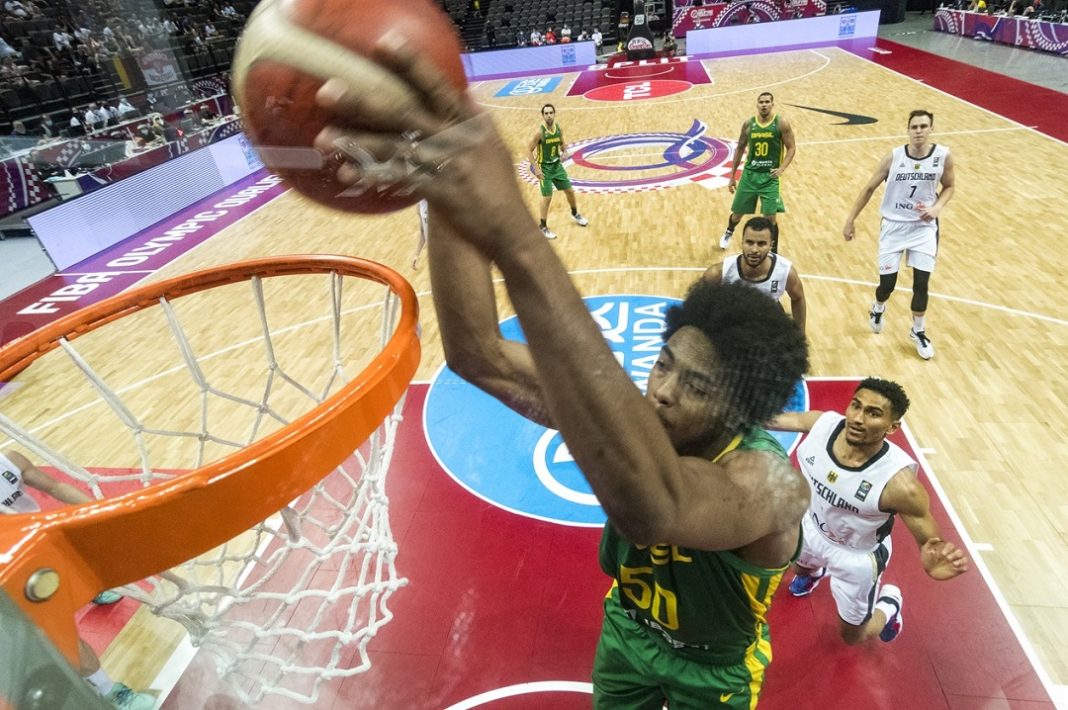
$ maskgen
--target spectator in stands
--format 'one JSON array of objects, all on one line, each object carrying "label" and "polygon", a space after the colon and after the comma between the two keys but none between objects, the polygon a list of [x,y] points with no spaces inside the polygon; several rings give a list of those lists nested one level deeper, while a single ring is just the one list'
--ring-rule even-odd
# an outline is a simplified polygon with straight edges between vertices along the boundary
[{"label": "spectator in stands", "polygon": [[39,131],[43,138],[48,139],[54,138],[58,136],[58,126],[55,125],[50,115],[48,114],[42,114],[40,121]]},{"label": "spectator in stands", "polygon": [[12,57],[4,57],[0,62],[0,78],[5,79],[12,79],[20,74],[19,66],[17,65]]},{"label": "spectator in stands", "polygon": [[126,157],[130,157],[138,153],[143,151],[147,148],[144,137],[139,134],[134,136],[125,142],[125,153]]},{"label": "spectator in stands", "polygon": [[549,26],[544,36],[544,43],[547,45],[552,45],[557,43],[557,37],[553,27]]},{"label": "spectator in stands", "polygon": [[83,117],[83,123],[87,133],[100,129],[106,126],[108,119],[108,115],[106,111],[101,109],[96,102],[91,102],[87,108]]},{"label": "spectator in stands", "polygon": [[540,46],[542,43],[542,38],[540,32],[535,28],[530,31],[530,46]]},{"label": "spectator in stands", "polygon": [[0,37],[0,58],[21,58],[20,52],[14,49],[4,38]]},{"label": "spectator in stands", "polygon": [[77,113],[72,111],[69,123],[69,131],[70,135],[84,134],[84,130],[81,121],[78,117]]},{"label": "spectator in stands", "polygon": [[527,44],[527,35],[522,30],[517,28],[515,32],[515,45],[518,47],[525,47]]},{"label": "spectator in stands", "polygon": [[168,17],[164,19],[162,24],[164,31],[169,35],[176,35],[179,33],[179,29],[177,25]]},{"label": "spectator in stands", "polygon": [[675,57],[678,49],[677,43],[671,31],[665,33],[662,47],[663,55],[667,57]]},{"label": "spectator in stands", "polygon": [[595,51],[598,55],[601,53],[603,44],[603,37],[599,27],[595,27],[591,35],[591,39],[592,39],[595,45]]},{"label": "spectator in stands", "polygon": [[221,12],[222,15],[230,19],[235,19],[239,18],[239,14],[233,6],[233,5],[227,2],[222,5]]},{"label": "spectator in stands", "polygon": [[118,34],[120,51],[132,54],[137,54],[143,51],[142,44],[124,25]]},{"label": "spectator in stands", "polygon": [[571,43],[572,30],[566,23],[561,27],[560,34],[560,43]]},{"label": "spectator in stands", "polygon": [[124,120],[137,114],[138,110],[133,106],[131,105],[126,97],[121,97],[117,104],[120,120]]},{"label": "spectator in stands", "polygon": [[201,129],[203,124],[198,113],[194,112],[190,107],[184,110],[179,126],[182,135],[188,135]]},{"label": "spectator in stands", "polygon": [[54,32],[52,36],[53,44],[56,50],[60,52],[65,51],[71,51],[72,47],[73,37],[70,33],[68,27],[65,23],[61,23]]},{"label": "spectator in stands", "polygon": [[587,41],[591,38],[588,30],[584,28],[577,37],[575,41]]},{"label": "spectator in stands", "polygon": [[496,47],[496,38],[495,29],[492,23],[486,23],[485,30],[486,46],[491,48]]},{"label": "spectator in stands", "polygon": [[23,20],[32,18],[37,14],[36,9],[31,3],[23,3],[18,0],[7,0],[4,7],[8,15],[15,19]]}]

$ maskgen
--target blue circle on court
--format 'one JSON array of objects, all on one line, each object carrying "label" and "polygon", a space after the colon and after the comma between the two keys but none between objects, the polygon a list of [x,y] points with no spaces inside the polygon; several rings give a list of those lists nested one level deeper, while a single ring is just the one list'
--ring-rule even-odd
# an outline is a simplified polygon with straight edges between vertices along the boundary
[{"label": "blue circle on court", "polygon": [[[596,527],[604,524],[606,517],[559,433],[524,418],[443,366],[431,383],[424,410],[424,429],[429,447],[445,471],[471,493],[496,506],[527,517],[568,525]],[[643,392],[663,343],[662,336],[667,309],[681,302],[677,298],[636,295],[607,295],[583,299],[617,359]],[[803,381],[798,383],[786,411],[808,410],[808,391]],[[515,316],[501,322],[501,332],[506,339],[526,341]],[[788,451],[799,437],[791,432],[772,432]]]}]

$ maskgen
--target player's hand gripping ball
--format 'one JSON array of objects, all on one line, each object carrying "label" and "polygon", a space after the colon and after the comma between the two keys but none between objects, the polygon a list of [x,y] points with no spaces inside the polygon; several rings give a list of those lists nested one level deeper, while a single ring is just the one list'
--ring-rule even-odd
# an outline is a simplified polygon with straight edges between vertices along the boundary
[{"label": "player's hand gripping ball", "polygon": [[369,76],[384,82],[401,81],[368,57],[375,45],[387,32],[396,33],[430,59],[445,78],[462,92],[467,86],[460,55],[460,45],[451,21],[432,0],[263,0],[250,17],[235,52],[232,75],[233,89],[244,120],[245,128],[268,169],[284,178],[297,191],[329,207],[364,213],[384,213],[408,206],[418,201],[406,179],[384,180],[379,176],[404,170],[403,156],[366,156],[358,167],[369,176],[367,184],[344,185],[335,179],[340,156],[323,155],[311,147],[315,138],[331,120],[330,113],[315,103],[316,92],[328,78],[360,77],[362,85],[374,85]]}]

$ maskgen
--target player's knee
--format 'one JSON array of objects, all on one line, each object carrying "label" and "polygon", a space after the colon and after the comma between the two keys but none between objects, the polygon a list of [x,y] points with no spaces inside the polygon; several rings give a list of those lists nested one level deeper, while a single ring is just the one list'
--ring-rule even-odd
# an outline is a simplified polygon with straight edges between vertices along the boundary
[{"label": "player's knee", "polygon": [[876,291],[876,297],[879,302],[885,302],[890,296],[896,288],[897,276],[897,272],[890,274],[881,274],[879,285]]}]

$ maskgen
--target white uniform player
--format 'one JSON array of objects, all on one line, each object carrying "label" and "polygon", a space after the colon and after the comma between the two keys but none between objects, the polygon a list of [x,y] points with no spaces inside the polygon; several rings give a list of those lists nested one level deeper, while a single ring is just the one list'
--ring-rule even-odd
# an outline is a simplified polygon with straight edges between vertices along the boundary
[{"label": "white uniform player", "polygon": [[903,629],[902,594],[898,586],[880,583],[892,552],[890,532],[896,517],[901,519],[920,547],[920,561],[928,575],[937,580],[948,580],[968,570],[968,559],[953,544],[941,540],[938,524],[932,516],[927,492],[917,477],[917,462],[886,438],[897,430],[910,402],[898,383],[869,377],[858,384],[844,416],[835,412],[792,412],[779,415],[770,422],[768,427],[807,433],[797,450],[798,462],[811,488],[810,506],[802,524],[803,546],[796,563],[797,573],[788,588],[795,597],[811,594],[827,575],[840,619],[839,631],[846,644],[858,644],[877,636],[886,643],[895,639]]},{"label": "white uniform player", "polygon": [[911,309],[913,321],[909,335],[921,359],[931,359],[934,354],[933,344],[927,334],[925,321],[930,276],[939,250],[939,214],[955,193],[955,171],[952,157],[947,147],[930,142],[934,119],[929,111],[917,110],[910,113],[908,123],[909,142],[886,155],[855,201],[843,229],[843,235],[848,242],[855,237],[855,220],[881,184],[886,184],[881,210],[882,218],[878,254],[879,283],[869,314],[869,326],[875,334],[883,330],[886,304],[895,288],[903,254],[913,273]]},{"label": "white uniform player", "polygon": [[846,426],[845,417],[837,412],[823,412],[797,449],[798,462],[812,490],[809,512],[803,522],[804,546],[796,564],[809,569],[825,568],[831,576],[830,586],[841,618],[852,625],[861,625],[871,617],[876,598],[876,588],[891,556],[892,546],[889,538],[895,515],[880,509],[880,499],[886,484],[902,469],[917,470],[917,463],[895,444],[884,441],[879,452],[861,466],[850,466],[837,461],[831,445]]},{"label": "white uniform player", "polygon": [[790,260],[772,252],[773,232],[774,225],[765,217],[757,216],[748,220],[743,230],[741,255],[726,258],[722,263],[708,268],[702,278],[723,283],[742,283],[764,293],[778,303],[784,294],[790,297],[792,318],[804,334],[806,323],[806,305],[803,286],[800,276]]},{"label": "white uniform player", "polygon": [[771,254],[767,257],[771,260],[772,267],[766,277],[758,281],[750,280],[742,277],[740,272],[743,256],[739,255],[724,260],[722,267],[722,283],[741,282],[758,290],[777,301],[786,293],[787,279],[793,264],[781,255]]},{"label": "white uniform player", "polygon": [[40,510],[40,506],[27,492],[23,484],[23,470],[0,451],[0,513],[10,514],[34,512]]},{"label": "white uniform player", "polygon": [[932,145],[929,153],[922,157],[909,156],[908,146],[899,146],[891,153],[891,165],[881,206],[882,222],[879,241],[878,264],[880,274],[897,273],[904,253],[909,267],[929,272],[934,270],[938,247],[938,219],[928,221],[922,220],[920,210],[935,203],[949,153],[947,146]]}]

